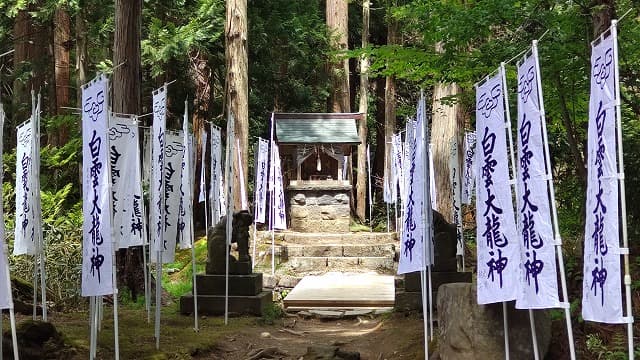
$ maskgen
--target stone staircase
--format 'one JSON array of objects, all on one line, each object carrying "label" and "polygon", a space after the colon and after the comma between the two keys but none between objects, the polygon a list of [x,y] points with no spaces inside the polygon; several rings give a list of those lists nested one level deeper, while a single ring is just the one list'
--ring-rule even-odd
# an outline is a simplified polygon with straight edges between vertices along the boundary
[{"label": "stone staircase", "polygon": [[[397,267],[396,260],[397,241],[395,233],[369,233],[365,232],[337,234],[325,233],[307,233],[285,232],[276,235],[276,255],[277,273],[302,277],[306,275],[318,275],[330,272],[376,272],[382,274],[394,274]],[[262,249],[266,249],[271,240],[268,233],[263,233],[261,239]],[[267,254],[262,262],[261,266],[266,272],[270,272],[270,261]]]}]

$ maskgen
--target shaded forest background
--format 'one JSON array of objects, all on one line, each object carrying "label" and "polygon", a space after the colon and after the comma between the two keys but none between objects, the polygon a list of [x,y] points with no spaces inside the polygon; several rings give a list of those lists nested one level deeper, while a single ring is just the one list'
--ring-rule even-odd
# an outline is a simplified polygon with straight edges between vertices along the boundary
[{"label": "shaded forest background", "polygon": [[[629,231],[632,259],[635,314],[640,310],[640,248],[636,240],[640,234],[640,100],[640,0],[589,0],[577,1],[527,0],[464,1],[442,0],[321,1],[248,0],[246,14],[248,54],[248,145],[269,134],[269,112],[332,112],[337,106],[344,111],[359,111],[364,104],[368,110],[364,139],[371,144],[377,204],[381,204],[385,146],[390,134],[403,128],[406,117],[414,115],[416,99],[422,87],[432,100],[431,105],[439,199],[438,210],[450,219],[447,149],[452,138],[461,139],[464,130],[474,128],[474,83],[495,69],[500,62],[513,58],[546,32],[539,46],[548,130],[573,313],[579,321],[586,180],[585,166],[589,79],[590,41],[608,27],[611,20],[633,9],[619,25],[620,70]],[[117,33],[117,21],[127,22],[128,16],[117,18],[115,3],[95,0],[21,0],[0,2],[0,97],[6,111],[5,144],[4,210],[8,214],[15,213],[15,127],[30,116],[31,88],[43,94],[42,166],[43,210],[50,289],[60,307],[78,304],[79,262],[81,233],[80,122],[77,110],[80,86],[100,72],[115,74],[114,81],[130,80],[124,74],[134,74],[138,95],[113,108],[142,115],[151,112],[151,90],[175,79],[169,90],[168,128],[179,129],[186,98],[194,131],[209,122],[225,128],[228,87],[225,54],[225,6],[233,1],[211,0],[117,0],[121,5],[131,6],[129,16],[139,10],[139,23],[128,24],[133,31]],[[592,339],[593,353],[615,353],[616,333],[607,326],[579,323],[576,331],[599,335]],[[354,217],[364,220],[372,216],[378,229],[386,228],[384,206],[376,205],[373,214],[366,214],[366,200],[358,196]],[[337,3],[348,22],[346,34],[329,30],[326,8]],[[139,58],[116,56],[116,41],[139,50]],[[470,253],[474,249],[472,208],[466,209],[466,230]],[[18,274],[29,274],[30,266],[25,260],[11,258]],[[515,67],[511,63],[507,77],[512,96],[515,92]],[[366,82],[360,82],[362,58],[370,61]],[[252,146],[248,146],[248,173],[253,174]],[[365,167],[354,152],[354,174]],[[6,228],[13,229],[13,217],[8,215]],[[369,16],[363,15],[363,4],[370,5]],[[145,126],[150,126],[152,117],[142,117]]]}]

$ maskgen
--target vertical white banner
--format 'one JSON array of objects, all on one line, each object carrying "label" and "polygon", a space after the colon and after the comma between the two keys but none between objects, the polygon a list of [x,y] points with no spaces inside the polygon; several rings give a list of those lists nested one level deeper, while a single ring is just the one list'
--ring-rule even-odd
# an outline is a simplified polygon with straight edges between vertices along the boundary
[{"label": "vertical white banner", "polygon": [[392,141],[393,163],[393,179],[392,192],[396,194],[395,199],[400,199],[401,202],[404,198],[404,181],[403,160],[404,160],[402,144],[402,137],[400,133],[393,135]]},{"label": "vertical white banner", "polygon": [[406,148],[408,156],[406,160],[405,187],[404,216],[403,220],[404,224],[402,231],[402,237],[400,241],[400,256],[398,270],[398,274],[402,274],[426,269],[423,256],[424,252],[424,226],[422,216],[423,215],[422,208],[424,205],[424,164],[426,147],[424,141],[421,137],[421,123],[408,120],[406,130]]},{"label": "vertical white banner", "polygon": [[83,250],[82,273],[82,296],[96,296],[113,294],[114,290],[112,271],[113,247],[112,249],[111,204],[109,162],[108,111],[107,107],[108,97],[108,81],[105,76],[100,75],[82,88],[82,106],[83,166],[82,170],[83,178]]},{"label": "vertical white banner", "polygon": [[278,145],[274,142],[272,142],[273,162],[271,169],[274,179],[274,191],[273,195],[275,198],[274,205],[275,203],[274,214],[273,229],[286,230],[287,226],[286,225],[285,198],[284,193],[282,171]]},{"label": "vertical white banner", "polygon": [[265,139],[259,138],[258,141],[258,146],[256,168],[255,193],[254,201],[255,203],[255,222],[264,224],[266,220],[266,201],[268,173],[267,163],[268,165],[269,141]]},{"label": "vertical white banner", "polygon": [[142,245],[146,236],[145,218],[143,214],[141,171],[138,126],[135,118],[111,116],[109,132],[109,146],[111,179],[112,183],[112,202],[114,235],[119,248],[125,248]]},{"label": "vertical white banner", "polygon": [[509,172],[505,125],[505,108],[504,91],[502,87],[502,74],[500,70],[496,75],[488,79],[476,88],[476,124],[478,164],[476,208],[477,230],[477,288],[478,304],[484,304],[514,300],[518,291],[518,264],[520,260],[520,250],[515,223]]},{"label": "vertical white banner", "polygon": [[31,119],[21,125],[17,130],[16,173],[16,186],[15,190],[16,198],[16,210],[13,255],[19,255],[24,254],[35,255],[37,251],[37,242],[35,236],[34,222],[35,217],[34,206],[33,165],[32,160],[33,130],[31,123]]},{"label": "vertical white banner", "polygon": [[153,92],[153,114],[152,137],[152,170],[150,187],[151,193],[150,216],[149,226],[151,230],[152,245],[150,249],[151,258],[155,259],[157,251],[161,251],[164,247],[163,231],[165,222],[164,218],[165,204],[165,183],[164,179],[166,136],[165,138],[166,112],[166,94],[167,90],[166,85],[154,91]]},{"label": "vertical white banner", "polygon": [[616,115],[616,82],[617,65],[614,60],[614,47],[617,40],[614,36],[609,35],[596,44],[592,45],[591,68],[591,87],[589,107],[588,144],[588,175],[586,205],[586,213],[582,310],[582,315],[585,320],[609,323],[623,323],[620,262],[619,235],[619,197],[617,172]]},{"label": "vertical white banner", "polygon": [[435,183],[435,174],[433,160],[433,155],[432,144],[429,144],[429,172],[430,184],[431,204],[432,208],[437,208],[437,191]]},{"label": "vertical white banner", "polygon": [[464,178],[462,184],[462,204],[471,204],[475,183],[476,171],[476,167],[475,163],[476,159],[476,133],[474,132],[466,132],[464,139]]},{"label": "vertical white banner", "polygon": [[[166,141],[164,159],[164,197],[165,205],[163,214],[164,218],[163,250],[162,263],[172,263],[175,259],[175,252],[178,233],[180,205],[181,194],[180,189],[182,177],[182,163],[184,154],[183,137],[181,133],[173,133],[165,132],[165,139]],[[151,257],[152,261],[156,261],[155,253],[151,253]]]},{"label": "vertical white banner", "polygon": [[[238,171],[240,186],[241,208],[243,210],[248,210],[248,202],[245,185],[244,171],[243,166],[239,166]],[[238,163],[242,165],[242,152],[240,147],[240,143],[239,139],[236,139],[236,146]]]},{"label": "vertical white banner", "polygon": [[207,133],[202,127],[200,133],[201,142],[200,143],[201,157],[200,170],[200,182],[199,191],[198,202],[201,203],[205,201],[207,195],[206,190],[206,178],[205,163],[206,155]]},{"label": "vertical white banner", "polygon": [[211,131],[211,168],[210,191],[210,198],[209,196],[212,218],[212,222],[215,226],[220,220],[220,218],[226,214],[226,202],[224,198],[224,187],[222,173],[222,150],[221,129],[215,126],[212,126]]},{"label": "vertical white banner", "polygon": [[452,191],[452,216],[453,222],[456,226],[456,256],[464,256],[464,250],[461,205],[461,196],[460,175],[458,157],[458,145],[456,140],[452,139],[450,152],[449,167],[450,183]]},{"label": "vertical white banner", "polygon": [[3,200],[3,196],[2,188],[4,175],[2,153],[3,155],[3,130],[5,119],[5,115],[3,106],[0,102],[0,309],[13,308],[12,294],[7,253],[7,245],[5,241],[5,230]]},{"label": "vertical white banner", "polygon": [[193,150],[191,140],[188,129],[188,116],[185,108],[183,123],[183,136],[182,143],[184,148],[181,167],[180,196],[178,219],[179,245],[180,249],[184,249],[191,248],[191,230],[193,184],[192,177],[192,158]]},{"label": "vertical white banner", "polygon": [[537,52],[534,52],[518,65],[518,101],[517,162],[517,209],[518,229],[521,252],[520,271],[521,290],[516,301],[516,308],[539,309],[559,306],[555,250],[545,158],[544,143],[542,129],[540,96],[541,92],[538,88],[538,79],[541,73],[537,67]]}]

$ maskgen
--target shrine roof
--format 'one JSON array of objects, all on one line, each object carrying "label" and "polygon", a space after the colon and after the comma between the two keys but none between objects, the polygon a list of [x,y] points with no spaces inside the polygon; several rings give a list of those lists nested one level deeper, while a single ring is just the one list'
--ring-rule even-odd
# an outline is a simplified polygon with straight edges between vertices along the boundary
[{"label": "shrine roof", "polygon": [[281,144],[311,144],[315,143],[336,144],[359,144],[360,140],[358,135],[356,121],[362,119],[362,114],[358,113],[274,113],[274,119],[276,124],[275,128],[277,142]]}]

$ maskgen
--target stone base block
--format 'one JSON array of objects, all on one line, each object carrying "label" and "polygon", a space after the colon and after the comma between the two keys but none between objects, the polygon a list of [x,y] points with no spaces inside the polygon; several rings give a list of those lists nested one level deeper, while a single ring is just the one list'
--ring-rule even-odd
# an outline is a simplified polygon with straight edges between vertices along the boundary
[{"label": "stone base block", "polygon": [[[435,293],[440,286],[440,285],[448,283],[471,283],[472,279],[472,272],[436,272],[432,271],[432,288]],[[420,279],[420,272],[405,273],[405,291],[410,292],[421,292]]]},{"label": "stone base block", "polygon": [[[258,316],[262,316],[266,307],[272,302],[272,292],[268,291],[263,291],[257,295],[251,296],[229,296],[229,312],[236,314],[245,314]],[[199,315],[224,315],[225,307],[225,295],[202,295],[198,294],[198,309]],[[192,314],[194,309],[193,294],[189,293],[184,295],[180,299],[180,313],[184,315]]]},{"label": "stone base block", "polygon": [[[263,273],[254,273],[247,275],[229,275],[229,294],[241,296],[253,296],[262,292],[263,288]],[[198,295],[225,295],[225,275],[220,275],[198,274],[196,278],[197,289]]]},{"label": "stone base block", "polygon": [[418,311],[422,312],[422,297],[421,292],[416,292],[396,291],[395,305],[394,306],[397,311]]},{"label": "stone base block", "polygon": [[358,259],[358,265],[366,269],[385,271],[386,270],[394,270],[394,262],[392,257],[362,257]]}]

